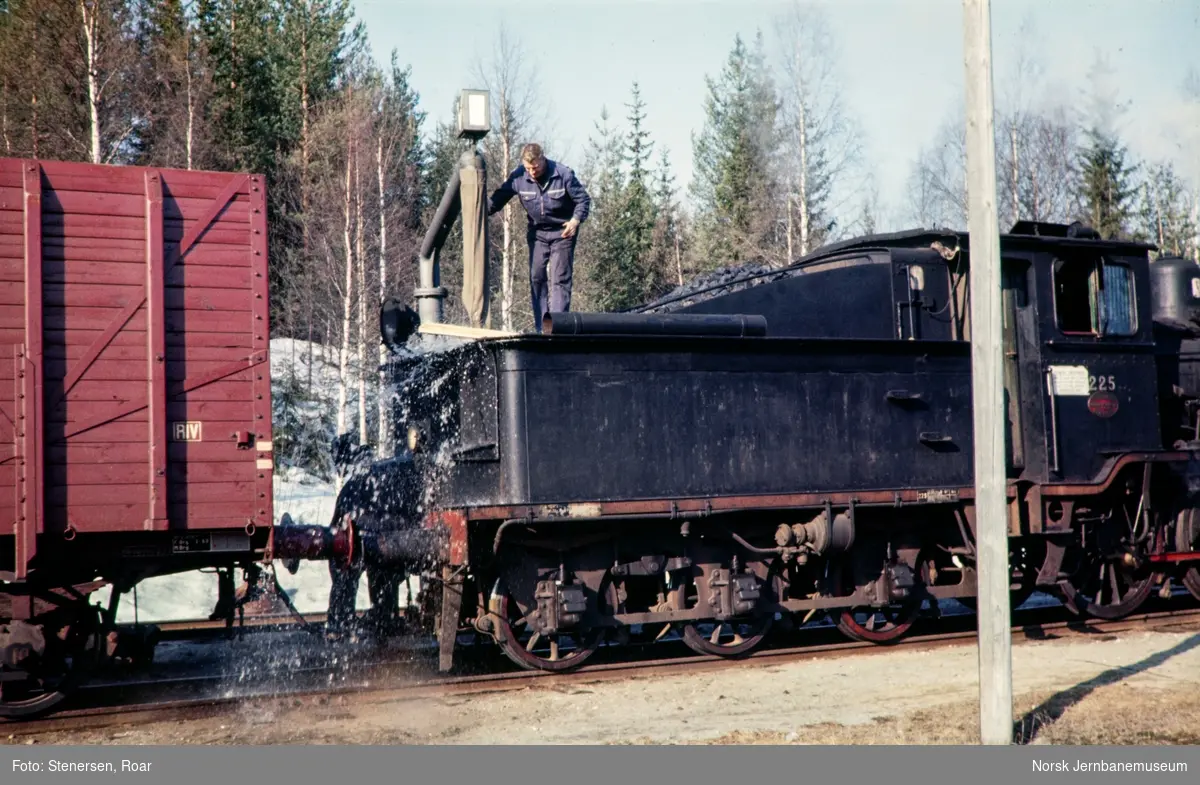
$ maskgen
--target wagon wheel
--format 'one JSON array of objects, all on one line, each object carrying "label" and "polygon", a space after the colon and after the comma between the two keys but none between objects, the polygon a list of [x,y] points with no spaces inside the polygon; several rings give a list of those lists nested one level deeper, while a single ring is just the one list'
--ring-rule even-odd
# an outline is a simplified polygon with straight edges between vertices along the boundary
[{"label": "wagon wheel", "polygon": [[911,627],[918,615],[922,604],[920,598],[912,598],[898,605],[890,605],[883,608],[859,607],[843,610],[837,621],[837,629],[852,640],[880,644],[889,644],[897,642]]},{"label": "wagon wheel", "polygon": [[[47,615],[34,621],[42,626],[46,646],[44,655],[37,658],[27,670],[1,668],[0,677],[0,717],[12,719],[33,717],[48,712],[65,700],[98,663],[101,651],[101,625],[97,609],[85,605],[83,610],[77,608]],[[7,627],[9,620],[0,618],[0,627]],[[52,618],[56,616],[60,619],[56,624]]]},{"label": "wagon wheel", "polygon": [[506,656],[524,669],[560,672],[578,667],[596,651],[601,641],[603,629],[586,627],[586,621],[577,629],[565,630],[550,634],[543,634],[530,628],[516,601],[505,591],[499,598],[496,614],[498,621],[497,639]]},{"label": "wagon wheel", "polygon": [[746,656],[754,651],[762,643],[770,629],[775,617],[770,614],[763,614],[749,619],[733,619],[722,621],[704,621],[687,623],[683,628],[683,641],[691,649],[700,654],[732,658]]},{"label": "wagon wheel", "polygon": [[1104,620],[1120,619],[1136,611],[1151,594],[1157,575],[1149,570],[1129,570],[1118,559],[1086,558],[1083,565],[1066,580],[1059,585],[1068,609],[1079,615],[1088,614]]}]

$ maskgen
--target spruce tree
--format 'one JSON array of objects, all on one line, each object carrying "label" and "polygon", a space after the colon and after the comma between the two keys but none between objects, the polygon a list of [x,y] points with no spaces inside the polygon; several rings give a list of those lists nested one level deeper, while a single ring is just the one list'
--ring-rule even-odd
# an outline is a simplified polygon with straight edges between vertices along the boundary
[{"label": "spruce tree", "polygon": [[645,108],[638,85],[634,82],[628,116],[629,127],[625,148],[625,159],[629,169],[628,178],[621,202],[621,213],[617,227],[623,252],[616,262],[616,289],[609,301],[609,308],[626,309],[652,298],[659,286],[657,273],[650,258],[653,240],[656,208],[650,190],[648,164],[653,145],[649,140],[649,133],[645,128]]},{"label": "spruce tree", "polygon": [[629,280],[627,263],[628,253],[623,222],[627,184],[623,166],[625,154],[625,138],[610,122],[610,117],[605,107],[596,126],[596,135],[589,140],[584,179],[591,198],[591,208],[589,220],[581,232],[577,250],[576,275],[581,279],[584,301],[589,309],[603,311],[619,310],[637,298],[638,286]]},{"label": "spruce tree", "polygon": [[753,52],[738,36],[721,73],[717,79],[706,77],[705,124],[700,134],[693,138],[694,172],[692,191],[696,203],[701,258],[706,269],[747,262],[778,253],[777,207],[773,203],[773,158],[776,152],[775,118],[778,107],[761,52],[761,39]]},{"label": "spruce tree", "polygon": [[1133,179],[1137,167],[1127,162],[1128,151],[1114,134],[1093,128],[1087,132],[1087,142],[1079,154],[1080,200],[1084,209],[1083,219],[1105,239],[1127,236],[1135,198]]}]

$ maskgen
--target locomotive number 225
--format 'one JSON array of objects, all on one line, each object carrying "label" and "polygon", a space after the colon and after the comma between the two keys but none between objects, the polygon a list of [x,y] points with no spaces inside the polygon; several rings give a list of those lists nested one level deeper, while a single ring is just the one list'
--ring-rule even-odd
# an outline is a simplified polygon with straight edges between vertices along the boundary
[{"label": "locomotive number 225", "polygon": [[1098,390],[1101,391],[1113,391],[1117,389],[1114,375],[1103,376],[1089,375],[1089,390],[1093,392]]}]

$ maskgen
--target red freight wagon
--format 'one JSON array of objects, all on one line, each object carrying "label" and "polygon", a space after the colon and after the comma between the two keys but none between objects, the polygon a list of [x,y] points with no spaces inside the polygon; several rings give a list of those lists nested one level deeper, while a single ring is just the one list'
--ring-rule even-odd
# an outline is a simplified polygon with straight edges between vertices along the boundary
[{"label": "red freight wagon", "polygon": [[272,451],[268,316],[267,223],[264,178],[251,175],[0,159],[0,518],[12,523],[0,526],[0,716],[42,709],[62,692],[58,683],[93,646],[102,621],[85,601],[89,590],[112,583],[114,597],[147,576],[250,562],[263,554],[272,523]]}]

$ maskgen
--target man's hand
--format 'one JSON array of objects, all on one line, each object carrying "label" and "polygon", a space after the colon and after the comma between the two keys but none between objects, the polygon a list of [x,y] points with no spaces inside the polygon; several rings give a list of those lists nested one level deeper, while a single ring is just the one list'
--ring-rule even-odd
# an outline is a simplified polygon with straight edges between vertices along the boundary
[{"label": "man's hand", "polygon": [[563,230],[561,234],[562,239],[569,238],[575,235],[581,222],[574,218],[572,218],[563,225]]}]

